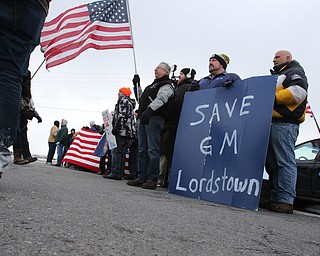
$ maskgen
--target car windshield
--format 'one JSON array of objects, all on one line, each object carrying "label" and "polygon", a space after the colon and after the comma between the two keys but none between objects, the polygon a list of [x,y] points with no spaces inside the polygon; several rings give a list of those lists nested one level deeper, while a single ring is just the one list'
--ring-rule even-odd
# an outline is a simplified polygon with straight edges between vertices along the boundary
[{"label": "car windshield", "polygon": [[313,140],[315,141],[311,141],[298,146],[295,149],[295,158],[298,160],[314,160],[320,150],[320,140]]}]

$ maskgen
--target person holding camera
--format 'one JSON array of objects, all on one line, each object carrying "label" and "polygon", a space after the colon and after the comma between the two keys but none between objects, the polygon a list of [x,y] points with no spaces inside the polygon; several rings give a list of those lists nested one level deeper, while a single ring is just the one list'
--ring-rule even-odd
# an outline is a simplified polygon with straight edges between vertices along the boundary
[{"label": "person holding camera", "polygon": [[194,78],[196,74],[195,70],[191,68],[183,68],[181,70],[176,83],[176,87],[174,95],[174,99],[170,107],[166,116],[164,126],[161,132],[160,139],[160,151],[161,155],[160,160],[160,173],[158,183],[159,186],[164,187],[168,187],[168,181],[169,173],[171,166],[173,154],[176,135],[181,112],[185,94],[188,91],[192,91],[199,90],[200,85]]}]

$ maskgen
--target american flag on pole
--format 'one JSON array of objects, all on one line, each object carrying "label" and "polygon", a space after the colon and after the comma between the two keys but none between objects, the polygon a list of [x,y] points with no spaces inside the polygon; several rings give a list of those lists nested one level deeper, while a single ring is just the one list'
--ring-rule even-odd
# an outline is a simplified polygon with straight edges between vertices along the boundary
[{"label": "american flag on pole", "polygon": [[42,31],[40,44],[46,60],[46,67],[49,68],[66,62],[75,58],[87,49],[92,48],[99,50],[126,48],[133,48],[127,4],[126,0],[104,0],[82,5],[68,10],[61,14],[50,22],[46,22]]},{"label": "american flag on pole", "polygon": [[62,161],[79,166],[92,171],[97,172],[99,171],[99,167],[100,157],[93,154],[96,147],[102,136],[98,133],[88,129],[82,128],[72,143]]},{"label": "american flag on pole", "polygon": [[309,114],[312,119],[313,117],[313,121],[314,120],[319,133],[320,135],[320,127],[316,119],[316,117],[313,112],[309,103],[310,102],[307,102],[306,109],[306,114]]},{"label": "american flag on pole", "polygon": [[309,102],[307,102],[306,107],[306,114],[308,114],[312,117],[313,117],[313,113],[310,106]]}]

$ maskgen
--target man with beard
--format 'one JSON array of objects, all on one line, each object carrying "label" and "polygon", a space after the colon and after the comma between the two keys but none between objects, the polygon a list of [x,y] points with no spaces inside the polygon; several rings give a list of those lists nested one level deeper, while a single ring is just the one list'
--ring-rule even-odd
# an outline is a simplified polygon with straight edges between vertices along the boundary
[{"label": "man with beard", "polygon": [[229,57],[225,54],[221,53],[223,54],[214,54],[210,57],[209,62],[209,69],[210,75],[206,77],[205,77],[199,81],[200,86],[200,90],[205,89],[214,88],[223,86],[226,87],[235,82],[242,79],[236,74],[234,73],[227,73],[226,71],[227,65],[228,65],[230,61]]}]

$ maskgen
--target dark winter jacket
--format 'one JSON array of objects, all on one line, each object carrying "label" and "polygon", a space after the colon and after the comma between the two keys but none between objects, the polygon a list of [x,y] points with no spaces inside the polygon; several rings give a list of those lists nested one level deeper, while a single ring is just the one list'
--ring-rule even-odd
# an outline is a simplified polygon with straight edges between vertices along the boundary
[{"label": "dark winter jacket", "polygon": [[200,90],[205,89],[220,87],[224,84],[228,82],[235,82],[242,79],[236,74],[234,73],[230,73],[224,72],[220,74],[214,76],[210,75],[201,79],[199,82],[200,86]]},{"label": "dark winter jacket", "polygon": [[38,119],[39,122],[42,122],[41,118],[36,110],[35,111],[34,104],[32,99],[31,90],[31,74],[29,70],[28,69],[27,75],[23,77],[22,88],[20,104],[20,127],[22,122],[24,127],[29,122],[26,120],[32,120],[34,117]]},{"label": "dark winter jacket", "polygon": [[303,68],[297,61],[293,60],[291,62],[276,66],[271,71],[272,74],[277,74],[278,76],[275,99],[272,117],[272,122],[281,122],[298,124],[303,122],[305,119],[305,112],[307,100],[307,96],[308,84],[306,76]]},{"label": "dark winter jacket", "polygon": [[168,103],[169,99],[173,98],[174,92],[174,88],[171,81],[167,75],[157,79],[155,79],[153,83],[145,88],[141,96],[140,101],[138,112],[139,116],[141,116],[144,111],[149,107],[154,111],[153,115],[156,116],[160,116],[164,117],[166,114],[168,110],[167,111]]},{"label": "dark winter jacket", "polygon": [[50,1],[51,3],[51,0],[36,0],[44,9],[46,13],[47,14],[48,14],[49,4]]},{"label": "dark winter jacket", "polygon": [[179,84],[178,84],[174,94],[174,99],[168,110],[168,115],[166,116],[164,126],[161,132],[160,139],[160,150],[161,154],[166,156],[167,160],[171,163],[172,159],[175,141],[177,129],[183,104],[184,98],[186,92],[191,90],[191,85],[198,85],[197,81],[190,78],[184,80]]},{"label": "dark winter jacket", "polygon": [[67,126],[63,125],[65,126],[61,126],[61,128],[58,132],[55,139],[55,142],[58,142],[64,146],[67,146],[68,142],[68,130]]},{"label": "dark winter jacket", "polygon": [[167,117],[165,119],[165,123],[178,126],[178,124],[181,112],[185,94],[186,92],[191,90],[191,84],[198,84],[198,82],[197,81],[190,78],[184,80],[179,84],[177,84],[174,95],[174,99],[171,105],[170,106]]}]

